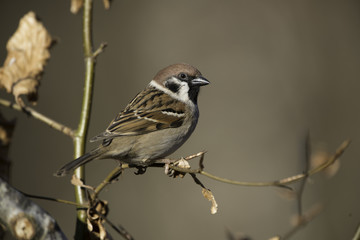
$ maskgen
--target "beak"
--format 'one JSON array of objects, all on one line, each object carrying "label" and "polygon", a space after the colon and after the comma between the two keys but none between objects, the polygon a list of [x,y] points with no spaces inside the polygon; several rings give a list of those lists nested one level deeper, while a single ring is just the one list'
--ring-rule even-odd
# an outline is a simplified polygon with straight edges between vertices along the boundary
[{"label": "beak", "polygon": [[193,78],[195,79],[191,80],[191,84],[194,86],[201,86],[208,85],[210,83],[206,78],[202,77],[196,77],[198,78]]}]

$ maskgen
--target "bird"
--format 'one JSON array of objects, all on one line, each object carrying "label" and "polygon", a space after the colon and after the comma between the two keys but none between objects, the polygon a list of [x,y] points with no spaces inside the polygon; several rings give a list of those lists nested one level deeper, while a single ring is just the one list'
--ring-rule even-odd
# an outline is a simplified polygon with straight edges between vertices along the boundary
[{"label": "bird", "polygon": [[178,63],[166,67],[158,72],[145,89],[136,95],[124,109],[110,123],[106,130],[100,134],[89,140],[93,142],[101,141],[101,144],[96,148],[61,167],[54,175],[60,177],[68,174],[77,168],[95,159],[113,159],[117,160],[121,163],[131,164],[140,167],[146,167],[152,164],[157,160],[162,159],[171,154],[184,144],[193,132],[197,124],[199,116],[198,101],[199,88],[210,83],[201,73],[197,68],[185,63]]}]

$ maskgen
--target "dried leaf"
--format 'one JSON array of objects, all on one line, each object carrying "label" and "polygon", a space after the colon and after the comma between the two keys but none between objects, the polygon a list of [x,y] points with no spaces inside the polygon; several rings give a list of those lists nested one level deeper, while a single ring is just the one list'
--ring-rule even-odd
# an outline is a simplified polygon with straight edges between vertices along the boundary
[{"label": "dried leaf", "polygon": [[99,227],[99,236],[101,240],[104,240],[107,234],[106,230],[103,225],[104,224],[100,224],[98,225]]},{"label": "dried leaf", "polygon": [[324,170],[325,175],[330,178],[331,177],[335,176],[339,170],[341,165],[340,160],[341,159],[336,159],[338,160],[335,160],[333,164]]},{"label": "dried leaf", "polygon": [[[174,163],[174,166],[179,167],[185,169],[190,169],[191,167],[188,161],[183,158]],[[174,178],[178,177],[182,178],[184,177],[186,173],[181,172],[173,170],[173,169],[168,170],[166,168],[165,172],[167,171],[167,173],[166,174]]]},{"label": "dried leaf", "polygon": [[29,12],[20,20],[19,27],[7,43],[7,48],[8,54],[3,66],[0,70],[0,88],[5,88],[8,92],[13,94],[18,104],[25,106],[20,98],[21,95],[27,95],[29,101],[35,104],[37,99],[37,92],[40,82],[41,75],[43,72],[46,62],[50,56],[49,50],[48,50],[52,43],[51,37],[41,22],[37,20],[34,12]]},{"label": "dried leaf", "polygon": [[87,210],[87,220],[88,230],[101,239],[105,239],[107,237],[107,233],[105,228],[103,224],[105,221],[102,216],[106,216],[109,210],[107,201],[98,200],[94,202],[93,203],[91,199],[90,200],[92,206]]},{"label": "dried leaf", "polygon": [[81,179],[80,179],[75,175],[73,175],[71,180],[71,184],[74,184],[72,185],[81,187],[94,191],[94,188],[92,186],[86,185],[85,185]]},{"label": "dried leaf", "polygon": [[183,159],[180,159],[180,160],[174,163],[174,165],[179,167],[182,168],[186,169],[190,169],[191,167],[187,160]]},{"label": "dried leaf", "polygon": [[268,240],[278,240],[282,239],[278,236],[273,236],[275,237],[272,237]]},{"label": "dried leaf", "polygon": [[90,232],[94,231],[93,230],[93,226],[90,220],[89,219],[88,217],[87,220],[87,227]]},{"label": "dried leaf", "polygon": [[81,8],[82,8],[83,4],[83,0],[71,0],[71,5],[70,9],[71,13],[75,14],[78,13]]},{"label": "dried leaf", "polygon": [[214,197],[214,196],[210,190],[205,188],[202,188],[202,193],[204,197],[210,201],[211,201],[211,214],[213,214],[217,213],[218,206]]},{"label": "dried leaf", "polygon": [[[317,151],[312,155],[310,163],[311,165],[311,169],[313,169],[329,161],[331,156],[330,154],[324,151]],[[338,158],[334,163],[323,170],[323,173],[328,177],[333,177],[338,171],[340,167],[340,162]]]},{"label": "dried leaf", "polygon": [[107,11],[110,7],[110,0],[103,0],[104,7]]},{"label": "dried leaf", "polygon": [[310,208],[305,211],[302,216],[296,215],[291,217],[290,221],[291,225],[295,227],[298,226],[305,224],[309,222],[313,219],[320,214],[323,209],[323,206],[320,204],[315,204]]},{"label": "dried leaf", "polygon": [[296,227],[294,226],[299,226],[303,220],[304,217],[302,216],[298,216],[300,215],[296,214],[292,216],[291,215],[290,222],[291,226]]},{"label": "dried leaf", "polygon": [[245,234],[241,232],[233,232],[228,228],[227,227],[225,231],[226,235],[226,239],[229,240],[252,240],[252,238],[246,234]]},{"label": "dried leaf", "polygon": [[295,200],[297,197],[297,193],[296,191],[284,188],[279,188],[275,189],[278,191],[280,197],[281,197],[287,200]]}]

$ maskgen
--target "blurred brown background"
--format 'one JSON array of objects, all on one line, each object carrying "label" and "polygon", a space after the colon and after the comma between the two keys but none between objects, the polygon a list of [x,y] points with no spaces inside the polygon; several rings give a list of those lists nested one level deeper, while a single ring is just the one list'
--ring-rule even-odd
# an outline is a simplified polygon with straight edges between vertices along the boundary
[{"label": "blurred brown background", "polygon": [[[314,176],[306,187],[304,195],[304,209],[322,203],[326,209],[292,239],[351,239],[360,221],[359,159],[360,115],[359,107],[360,47],[360,1],[268,1],[213,1],[207,0],[189,1],[144,1],[114,0],[110,11],[105,11],[100,1],[94,1],[94,39],[96,48],[104,40],[110,45],[98,59],[93,107],[89,138],[104,130],[116,113],[123,109],[133,96],[144,88],[158,70],[167,65],[178,62],[186,62],[198,67],[212,84],[203,88],[199,100],[201,115],[198,127],[190,139],[173,157],[185,156],[206,149],[208,153],[205,162],[206,170],[220,176],[238,180],[257,181],[275,180],[301,172],[301,162],[303,154],[302,139],[307,130],[311,132],[313,148],[334,151],[343,140],[350,138],[354,142],[342,158],[340,172],[330,180],[322,175]],[[181,180],[167,178],[161,169],[149,169],[145,175],[136,176],[129,170],[101,196],[109,201],[111,211],[109,218],[125,227],[138,239],[225,239],[225,228],[235,232],[244,232],[257,239],[267,239],[290,229],[290,219],[296,211],[295,202],[283,198],[278,189],[241,187],[220,183],[203,177],[199,178],[213,191],[219,205],[219,213],[210,215],[210,204],[201,196],[201,190],[188,176]],[[0,2],[0,60],[6,57],[6,42],[16,29],[20,18],[30,10],[34,10],[58,43],[51,51],[51,57],[43,78],[37,110],[73,128],[77,127],[82,97],[83,80],[82,23],[81,15],[72,15],[69,11],[71,1],[23,0],[4,1]],[[16,116],[18,120],[11,151],[12,165],[11,184],[24,192],[72,200],[74,194],[68,178],[56,178],[51,175],[63,164],[72,159],[73,144],[69,138],[22,114],[1,108],[9,118]],[[75,216],[73,207],[41,200],[37,202],[55,217],[66,234],[71,238],[74,231]],[[87,183],[95,185],[115,166],[113,160],[90,163],[87,168]],[[1,90],[1,97],[6,98],[5,92]]]}]

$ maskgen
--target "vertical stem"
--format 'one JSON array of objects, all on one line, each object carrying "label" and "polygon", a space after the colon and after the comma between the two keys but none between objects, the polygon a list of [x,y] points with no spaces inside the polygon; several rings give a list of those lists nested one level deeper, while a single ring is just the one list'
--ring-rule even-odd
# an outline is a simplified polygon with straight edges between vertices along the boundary
[{"label": "vertical stem", "polygon": [[302,200],[303,193],[305,188],[305,185],[309,175],[309,171],[311,154],[310,135],[310,133],[308,132],[305,138],[304,144],[305,146],[305,152],[304,161],[305,159],[303,174],[304,174],[304,178],[301,180],[300,185],[297,191],[297,203],[298,213],[298,217],[301,218],[303,217]]},{"label": "vertical stem", "polygon": [[360,240],[360,225],[359,225],[355,234],[355,235],[352,240]]},{"label": "vertical stem", "polygon": [[[83,46],[85,62],[85,81],[81,114],[79,124],[75,134],[74,143],[74,157],[77,158],[84,154],[85,144],[86,137],[89,123],[91,108],[93,87],[94,75],[94,70],[95,60],[93,56],[92,43],[92,33],[91,29],[92,17],[92,0],[84,0],[83,19]],[[77,219],[75,239],[85,239],[87,234],[86,223],[86,210],[81,209],[77,208]],[[85,189],[75,185],[76,202],[79,204],[83,204],[87,201]],[[85,172],[83,166],[75,170],[75,175],[80,179],[85,180]]]}]

